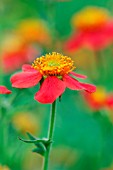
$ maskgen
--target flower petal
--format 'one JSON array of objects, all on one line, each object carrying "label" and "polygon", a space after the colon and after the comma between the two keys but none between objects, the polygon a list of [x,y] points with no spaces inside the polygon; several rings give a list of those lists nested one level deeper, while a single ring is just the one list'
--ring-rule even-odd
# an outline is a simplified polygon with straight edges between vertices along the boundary
[{"label": "flower petal", "polygon": [[69,88],[73,90],[82,90],[82,89],[86,91],[91,93],[96,91],[96,86],[90,84],[84,83],[82,83],[73,78],[68,75],[65,75],[63,78],[63,80],[68,88]]},{"label": "flower petal", "polygon": [[29,64],[25,64],[22,66],[22,70],[25,72],[37,72],[37,70],[36,70]]},{"label": "flower petal", "polygon": [[103,33],[106,39],[111,40],[113,40],[113,20],[109,20],[103,28]]},{"label": "flower petal", "polygon": [[76,33],[77,32],[73,33],[71,37],[65,42],[64,46],[64,50],[71,52],[75,51],[79,49],[83,46],[84,40],[84,33],[80,32]]},{"label": "flower petal", "polygon": [[20,72],[22,73],[18,73],[12,76],[11,79],[12,86],[18,88],[28,88],[34,86],[41,80],[42,76],[39,72]]},{"label": "flower petal", "polygon": [[84,89],[86,91],[90,93],[92,93],[96,91],[96,86],[91,84],[84,83],[80,83]]},{"label": "flower petal", "polygon": [[75,73],[76,72],[70,72],[70,74],[78,78],[85,79],[87,78],[87,76]]},{"label": "flower petal", "polygon": [[0,94],[8,94],[13,93],[9,90],[4,86],[0,86]]},{"label": "flower petal", "polygon": [[66,87],[64,82],[56,77],[54,76],[49,76],[49,77],[45,79],[40,89],[36,94],[35,96],[35,100],[39,101],[41,103],[53,103],[55,100],[57,98],[64,92],[65,88]]},{"label": "flower petal", "polygon": [[83,88],[79,81],[73,78],[68,75],[64,75],[63,80],[65,82],[66,86],[67,87],[73,90],[82,90]]}]

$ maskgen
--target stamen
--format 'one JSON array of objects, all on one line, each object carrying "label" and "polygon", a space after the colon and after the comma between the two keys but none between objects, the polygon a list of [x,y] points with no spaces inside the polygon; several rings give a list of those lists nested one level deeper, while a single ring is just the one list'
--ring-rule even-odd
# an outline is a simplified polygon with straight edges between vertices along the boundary
[{"label": "stamen", "polygon": [[73,66],[74,62],[75,61],[72,61],[70,57],[64,56],[61,54],[54,52],[53,51],[51,55],[50,53],[45,55],[46,56],[41,56],[41,57],[36,59],[32,65],[33,68],[37,70],[44,76],[49,76],[47,75],[53,76],[51,75],[61,76],[65,74],[67,74],[73,70],[74,68],[75,70],[74,64]]}]

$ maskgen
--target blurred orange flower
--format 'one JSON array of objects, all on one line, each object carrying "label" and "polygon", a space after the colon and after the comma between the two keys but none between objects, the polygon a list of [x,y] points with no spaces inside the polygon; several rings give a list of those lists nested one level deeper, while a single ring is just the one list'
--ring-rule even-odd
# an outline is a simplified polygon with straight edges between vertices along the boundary
[{"label": "blurred orange flower", "polygon": [[38,19],[28,19],[21,21],[21,22],[19,26],[18,25],[17,32],[28,42],[37,42],[37,43],[45,45],[46,44],[47,46],[50,42],[50,33],[47,25],[45,21]]},{"label": "blurred orange flower", "polygon": [[36,134],[37,131],[39,131],[39,125],[38,121],[36,121],[35,117],[30,113],[24,112],[20,112],[22,113],[16,113],[14,116],[12,121],[15,128],[19,131],[24,134],[27,132],[29,132],[35,134]]},{"label": "blurred orange flower", "polygon": [[105,23],[106,25],[106,21],[107,22],[109,18],[109,14],[107,10],[106,9],[92,6],[93,7],[87,7],[83,9],[79,12],[74,15],[72,19],[72,23],[73,27],[78,29],[79,30],[83,31],[83,30],[87,31],[87,30],[91,31],[90,30],[100,29],[101,26],[102,28]]},{"label": "blurred orange flower", "polygon": [[[93,7],[87,7],[83,9],[79,12],[73,16],[72,21],[72,25],[74,29],[74,32],[67,42],[65,44],[65,49],[69,51],[73,51],[85,46],[93,50],[98,50],[104,48],[110,43],[113,41],[113,21],[109,15],[108,11],[106,9],[92,6]],[[77,32],[75,32],[75,30],[76,28]]]}]

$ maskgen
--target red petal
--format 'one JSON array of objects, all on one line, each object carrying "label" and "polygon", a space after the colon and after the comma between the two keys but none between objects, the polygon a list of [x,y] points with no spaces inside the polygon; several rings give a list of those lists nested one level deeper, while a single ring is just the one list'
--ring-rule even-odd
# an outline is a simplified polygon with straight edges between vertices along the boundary
[{"label": "red petal", "polygon": [[22,67],[22,70],[25,72],[37,72],[37,70],[35,70],[32,66],[28,64],[24,64]]},{"label": "red petal", "polygon": [[79,49],[83,46],[84,40],[84,33],[81,32],[77,33],[76,32],[68,39],[70,40],[66,40],[68,41],[64,44],[64,50],[69,51],[71,52]]},{"label": "red petal", "polygon": [[84,83],[80,83],[85,91],[92,93],[96,91],[96,86],[91,84]]},{"label": "red petal", "polygon": [[94,50],[96,50],[101,49],[106,47],[107,44],[108,46],[109,40],[107,36],[104,32],[103,30],[99,30],[99,31],[92,32],[88,32],[87,31],[85,40],[84,45],[85,45],[90,48]]},{"label": "red petal", "polygon": [[87,76],[75,73],[76,72],[70,72],[70,74],[77,77],[77,78],[86,79],[87,77]]},{"label": "red petal", "polygon": [[90,84],[84,83],[82,83],[71,77],[69,75],[65,75],[63,78],[64,81],[67,87],[73,90],[82,90],[82,89],[88,92],[95,92],[96,90],[96,86]]},{"label": "red petal", "polygon": [[110,20],[110,22],[109,20],[103,29],[104,29],[104,34],[109,38],[112,40],[113,38],[113,20]]},{"label": "red petal", "polygon": [[63,80],[68,88],[69,88],[73,90],[82,90],[83,88],[80,83],[80,82],[73,78],[68,75],[64,75]]},{"label": "red petal", "polygon": [[54,76],[49,76],[49,77],[45,79],[40,89],[36,94],[35,96],[35,100],[39,101],[41,103],[53,103],[55,100],[57,98],[63,93],[65,89],[65,85],[63,81]]},{"label": "red petal", "polygon": [[41,80],[42,76],[38,71],[38,73],[36,72],[20,72],[22,73],[18,73],[12,76],[11,79],[12,86],[18,88],[28,88],[34,86]]},{"label": "red petal", "polygon": [[111,108],[112,110],[113,108],[113,94],[111,93],[112,94],[108,94],[106,101],[107,106]]},{"label": "red petal", "polygon": [[9,90],[4,86],[0,86],[0,94],[8,94],[13,93]]}]

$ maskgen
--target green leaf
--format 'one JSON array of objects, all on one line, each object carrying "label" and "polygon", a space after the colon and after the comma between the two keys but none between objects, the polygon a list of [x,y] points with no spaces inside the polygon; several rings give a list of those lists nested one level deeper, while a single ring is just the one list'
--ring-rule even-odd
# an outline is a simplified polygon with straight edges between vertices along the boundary
[{"label": "green leaf", "polygon": [[44,155],[46,152],[48,147],[52,142],[50,139],[44,138],[41,139],[33,136],[33,135],[27,132],[27,134],[30,139],[30,140],[23,139],[19,137],[19,141],[20,140],[26,143],[33,143],[36,147],[36,148],[32,150],[32,151],[37,153],[43,156],[44,156]]},{"label": "green leaf", "polygon": [[44,155],[46,152],[46,148],[42,143],[38,143],[37,148],[33,149],[32,151],[37,153],[43,156],[44,156]]},{"label": "green leaf", "polygon": [[[36,141],[41,142],[46,146],[47,146],[51,143],[53,142],[51,140],[47,138],[43,138],[41,139],[33,136],[33,135],[28,132],[27,133],[28,136],[31,140]],[[38,142],[34,143],[36,145],[38,144],[36,143]]]},{"label": "green leaf", "polygon": [[31,140],[33,140],[37,139],[37,138],[33,136],[33,135],[28,132],[26,133]]},{"label": "green leaf", "polygon": [[26,140],[19,137],[19,141],[20,140],[26,143],[32,143],[37,144],[38,142],[42,142],[42,139],[30,140]]}]

